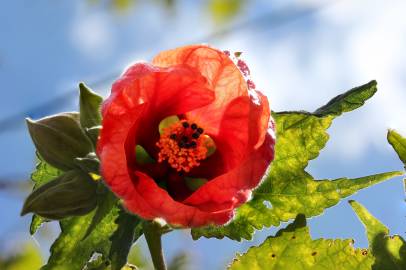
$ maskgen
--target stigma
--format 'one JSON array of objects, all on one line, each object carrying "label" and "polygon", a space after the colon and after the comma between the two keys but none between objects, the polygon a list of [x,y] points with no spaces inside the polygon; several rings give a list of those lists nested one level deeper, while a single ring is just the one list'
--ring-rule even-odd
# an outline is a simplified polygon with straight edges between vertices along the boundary
[{"label": "stigma", "polygon": [[208,136],[204,134],[204,129],[200,127],[195,123],[182,120],[174,123],[163,129],[159,140],[156,144],[160,149],[158,156],[158,162],[167,161],[170,166],[179,172],[183,171],[188,172],[194,167],[200,166],[200,161],[207,157],[210,146],[207,142]]}]

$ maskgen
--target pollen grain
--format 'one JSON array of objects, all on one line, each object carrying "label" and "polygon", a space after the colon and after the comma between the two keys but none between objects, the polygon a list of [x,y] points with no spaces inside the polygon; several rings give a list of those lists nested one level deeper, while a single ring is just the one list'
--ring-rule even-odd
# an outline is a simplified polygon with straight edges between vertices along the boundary
[{"label": "pollen grain", "polygon": [[[171,167],[180,172],[182,171],[189,172],[192,168],[200,165],[200,161],[207,157],[208,150],[208,146],[205,142],[205,137],[200,135],[205,131],[200,127],[198,127],[196,123],[190,123],[185,120],[181,120],[164,129],[163,133],[161,135],[159,140],[156,144],[160,149],[158,156],[158,162],[167,161]],[[199,133],[194,131],[199,128]]]}]

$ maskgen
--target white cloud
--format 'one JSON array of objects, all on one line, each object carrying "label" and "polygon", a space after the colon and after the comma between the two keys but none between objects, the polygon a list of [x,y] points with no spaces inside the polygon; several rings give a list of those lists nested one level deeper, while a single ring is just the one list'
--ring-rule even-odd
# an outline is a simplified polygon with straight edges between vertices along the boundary
[{"label": "white cloud", "polygon": [[244,38],[237,40],[232,37],[224,43],[233,48],[246,51],[245,56],[251,69],[256,86],[269,96],[273,110],[293,110],[302,109],[312,111],[343,91],[367,82],[372,79],[377,79],[379,91],[363,108],[346,116],[343,121],[337,120],[333,127],[334,139],[329,142],[329,153],[334,154],[337,158],[354,159],[366,154],[371,145],[380,151],[388,151],[385,135],[387,128],[394,128],[406,134],[406,79],[404,79],[406,64],[406,23],[403,12],[406,8],[406,2],[396,0],[390,6],[384,1],[376,1],[370,2],[365,0],[358,4],[351,1],[343,1],[317,13],[312,21],[303,20],[269,31],[247,32]]},{"label": "white cloud", "polygon": [[106,11],[92,10],[92,12],[87,11],[82,8],[79,8],[71,26],[70,37],[72,43],[75,47],[78,50],[82,53],[83,57],[87,57],[93,60],[103,59],[109,56],[113,52],[114,46],[114,33],[109,16]]}]

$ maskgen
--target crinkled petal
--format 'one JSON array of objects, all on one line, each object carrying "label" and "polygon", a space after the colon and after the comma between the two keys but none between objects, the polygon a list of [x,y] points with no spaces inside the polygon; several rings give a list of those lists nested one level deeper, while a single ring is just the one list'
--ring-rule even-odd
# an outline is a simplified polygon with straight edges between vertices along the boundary
[{"label": "crinkled petal", "polygon": [[[145,104],[143,113],[138,120],[142,132],[134,128],[128,129],[129,137],[134,137],[129,140],[127,148],[132,151],[135,141],[144,146],[150,154],[154,154],[155,148],[155,143],[159,137],[158,126],[160,121],[167,116],[185,113],[196,108],[202,107],[214,100],[214,92],[207,87],[207,80],[195,70],[185,66],[179,66],[167,68],[159,68],[146,63],[137,63],[129,68],[120,79],[113,84],[111,96],[102,104],[103,124],[102,136],[108,133],[115,133],[114,128],[120,128],[121,117],[127,116],[131,116],[133,109],[141,104]],[[116,118],[112,120],[109,116]]]},{"label": "crinkled petal", "polygon": [[218,151],[225,155],[226,166],[227,170],[230,170],[237,166],[253,151],[263,144],[268,128],[270,117],[270,111],[267,98],[259,92],[253,92],[254,96],[245,96],[239,97],[231,101],[225,110],[222,118],[218,135],[214,138],[216,142]]},{"label": "crinkled petal", "polygon": [[[151,178],[146,179],[145,175],[140,172],[134,172],[130,165],[134,156],[134,148],[137,143],[138,133],[149,133],[143,124],[148,119],[153,122],[158,119],[167,115],[180,114],[197,107],[205,105],[214,99],[213,92],[206,87],[206,80],[201,75],[187,67],[158,68],[145,64],[137,64],[124,74],[122,78],[113,85],[112,94],[103,104],[103,126],[98,143],[97,151],[101,161],[101,172],[106,182],[115,193],[124,200],[125,205],[141,216],[148,219],[159,216],[185,226],[202,223],[201,215],[215,223],[229,218],[231,213],[202,213],[193,207],[187,206],[189,215],[185,218],[171,218],[174,214],[167,208],[163,207],[163,212],[156,212],[157,202],[161,204],[164,200],[168,200],[168,205],[176,203],[165,191],[158,187]],[[158,192],[158,195],[165,192],[166,196],[145,198],[144,188],[151,188],[155,189],[151,194]],[[194,214],[201,219],[195,220],[190,215]],[[144,72],[134,72],[140,69]]]},{"label": "crinkled petal", "polygon": [[[137,64],[129,68],[113,86],[111,95],[102,106],[103,126],[98,143],[97,151],[101,161],[101,172],[107,184],[121,198],[128,209],[146,219],[163,218],[170,224],[185,227],[196,227],[211,224],[224,224],[232,218],[235,208],[250,198],[251,190],[258,185],[274,155],[274,130],[267,99],[259,93],[249,92],[245,81],[239,70],[225,54],[207,46],[201,45],[181,48],[159,54],[154,61],[155,66],[143,63]],[[165,116],[185,114],[187,118],[197,122],[216,141],[217,152],[197,169],[217,172],[216,176],[183,201],[176,200],[165,190],[159,187],[152,177],[136,166],[134,148],[138,143],[154,155],[155,144],[159,137],[158,124]],[[267,134],[268,122],[272,124]]]},{"label": "crinkled petal", "polygon": [[[174,67],[162,68],[153,66],[147,63],[137,63],[129,68],[120,79],[115,82],[112,87],[112,95],[103,103],[102,110],[103,116],[107,113],[106,110],[113,110],[115,114],[121,114],[126,113],[126,110],[139,104],[148,103],[149,111],[153,116],[159,117],[184,113],[211,103],[214,99],[214,92],[208,88],[207,80],[201,74],[195,70],[183,65],[179,65]],[[121,96],[117,100],[117,95]],[[147,116],[152,119],[152,115]]]},{"label": "crinkled petal", "polygon": [[261,180],[274,156],[274,137],[269,132],[265,136],[265,140],[261,147],[255,151],[239,166],[228,172],[213,179],[201,187],[183,202],[186,204],[197,207],[204,211],[223,211],[237,207],[249,199],[250,190],[256,187]]},{"label": "crinkled petal", "polygon": [[162,52],[153,59],[153,64],[158,66],[165,67],[182,64],[195,68],[208,80],[209,87],[215,91],[215,101],[206,106],[188,113],[188,118],[193,119],[204,126],[208,134],[215,135],[218,133],[223,113],[229,102],[238,97],[248,95],[248,91],[247,84],[239,69],[227,55],[223,52],[205,45],[192,45]]},{"label": "crinkled petal", "polygon": [[147,175],[140,172],[136,172],[136,180],[134,181],[134,185],[130,185],[127,187],[129,190],[128,195],[125,199],[124,203],[127,209],[142,216],[147,219],[162,218],[167,222],[175,226],[188,227],[197,227],[212,224],[224,224],[232,218],[233,214],[233,208],[226,211],[207,212],[201,210],[196,207],[191,206],[175,201],[166,191],[162,189]]},{"label": "crinkled petal", "polygon": [[[217,145],[216,155],[202,162],[200,166],[193,171],[193,175],[197,177],[202,175],[209,179],[218,175],[223,174],[233,169],[246,159],[250,154],[264,143],[265,136],[268,130],[268,127],[273,120],[270,121],[270,111],[267,97],[256,91],[252,91],[250,96],[244,96],[236,98],[229,103],[225,110],[221,121],[218,135],[213,137]],[[272,127],[269,131],[273,133]]]}]

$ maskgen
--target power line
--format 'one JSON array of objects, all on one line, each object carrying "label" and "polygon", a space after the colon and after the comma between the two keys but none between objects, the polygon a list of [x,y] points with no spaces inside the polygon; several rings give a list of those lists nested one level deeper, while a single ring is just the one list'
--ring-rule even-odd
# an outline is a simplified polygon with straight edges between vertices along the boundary
[{"label": "power line", "polygon": [[[219,30],[212,33],[192,43],[200,43],[215,40],[231,33],[254,27],[260,28],[262,26],[270,27],[274,29],[305,17],[311,16],[339,1],[339,0],[331,2],[314,7],[297,8],[293,9],[283,8],[285,9],[265,13],[252,19],[247,20]],[[21,126],[25,117],[37,117],[53,111],[69,101],[77,95],[77,89],[72,89],[45,102],[32,107],[0,120],[0,134],[17,128]],[[96,88],[114,80],[120,73],[119,71],[115,71],[100,79],[89,83],[89,84]]]}]

